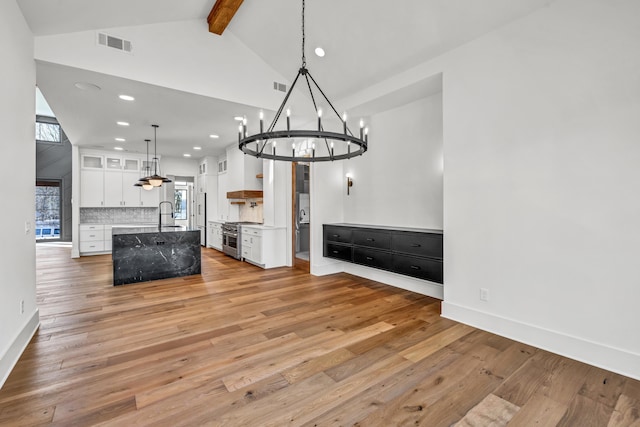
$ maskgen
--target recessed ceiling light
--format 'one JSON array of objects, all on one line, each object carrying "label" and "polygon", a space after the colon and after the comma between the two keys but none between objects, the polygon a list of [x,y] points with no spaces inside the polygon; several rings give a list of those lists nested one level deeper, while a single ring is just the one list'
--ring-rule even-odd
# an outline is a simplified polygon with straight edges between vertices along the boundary
[{"label": "recessed ceiling light", "polygon": [[132,96],[123,94],[118,96],[120,97],[119,98],[126,101],[133,101],[136,99]]},{"label": "recessed ceiling light", "polygon": [[123,147],[114,147],[114,150],[121,151],[125,150],[124,149]]},{"label": "recessed ceiling light", "polygon": [[199,146],[194,146],[193,149],[196,150],[200,150],[203,149]]},{"label": "recessed ceiling light", "polygon": [[116,141],[121,142],[125,142],[126,140],[125,138],[121,138],[117,137],[119,138],[115,138]]},{"label": "recessed ceiling light", "polygon": [[187,153],[184,153],[183,156],[186,157],[191,157],[191,154]]},{"label": "recessed ceiling light", "polygon": [[85,82],[77,82],[73,85],[77,88],[81,90],[94,91],[98,91],[102,89],[97,85],[91,83]]},{"label": "recessed ceiling light", "polygon": [[323,48],[321,47],[317,47],[315,50],[315,54],[319,57],[323,57],[325,56],[325,52]]},{"label": "recessed ceiling light", "polygon": [[234,120],[239,121],[243,121],[244,119],[244,117],[242,116],[236,116],[235,115]]},{"label": "recessed ceiling light", "polygon": [[210,134],[209,137],[215,139],[219,138],[219,135],[214,134]]},{"label": "recessed ceiling light", "polygon": [[117,124],[117,125],[122,126],[128,126],[131,125],[127,122],[122,121],[118,121]]}]

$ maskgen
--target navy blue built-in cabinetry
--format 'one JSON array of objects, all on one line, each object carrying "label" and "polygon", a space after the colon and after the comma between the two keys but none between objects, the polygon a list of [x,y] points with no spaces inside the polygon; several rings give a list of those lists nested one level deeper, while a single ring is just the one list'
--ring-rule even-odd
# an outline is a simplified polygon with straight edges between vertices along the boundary
[{"label": "navy blue built-in cabinetry", "polygon": [[441,230],[402,228],[350,224],[323,224],[324,235],[323,256],[392,272],[443,284],[443,235]]}]

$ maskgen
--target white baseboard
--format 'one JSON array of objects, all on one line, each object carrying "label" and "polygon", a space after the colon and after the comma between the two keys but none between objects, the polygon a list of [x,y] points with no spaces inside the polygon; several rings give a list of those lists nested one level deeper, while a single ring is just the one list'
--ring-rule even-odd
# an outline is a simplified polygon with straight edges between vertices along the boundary
[{"label": "white baseboard", "polygon": [[341,261],[337,261],[319,266],[312,266],[311,271],[313,275],[320,276],[344,272],[357,276],[372,280],[392,286],[439,299],[443,299],[443,286],[440,284],[381,270]]},{"label": "white baseboard", "polygon": [[345,265],[345,272],[379,282],[392,286],[435,298],[443,300],[443,285],[436,283],[382,270],[349,263]]},{"label": "white baseboard", "polygon": [[616,348],[587,340],[560,332],[542,328],[471,308],[449,303],[445,301],[442,304],[442,316],[483,330],[582,362],[636,379],[640,381],[640,355],[622,349]]},{"label": "white baseboard", "polygon": [[0,359],[0,389],[1,389],[13,369],[35,333],[40,325],[39,316],[39,311],[37,308],[23,328],[18,334],[11,345],[5,353]]},{"label": "white baseboard", "polygon": [[344,265],[346,264],[340,261],[336,261],[320,265],[310,265],[310,273],[315,276],[321,276],[339,273],[344,272]]}]

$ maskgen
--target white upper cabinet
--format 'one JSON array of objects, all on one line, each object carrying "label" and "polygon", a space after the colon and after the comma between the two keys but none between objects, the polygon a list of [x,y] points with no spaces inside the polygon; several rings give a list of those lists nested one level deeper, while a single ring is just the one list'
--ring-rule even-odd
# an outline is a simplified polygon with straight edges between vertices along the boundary
[{"label": "white upper cabinet", "polygon": [[91,155],[87,154],[81,156],[81,169],[101,170],[105,169],[104,168],[104,156],[100,155]]},{"label": "white upper cabinet", "polygon": [[80,171],[80,207],[105,207],[104,198],[104,171],[101,169],[89,170],[91,169],[85,169]]},{"label": "white upper cabinet", "polygon": [[140,206],[140,187],[133,187],[139,178],[140,160],[128,157],[107,156],[105,161],[106,167],[104,185],[104,192],[105,206],[110,207],[136,207]]},{"label": "white upper cabinet", "polygon": [[129,155],[116,155],[118,154],[88,151],[81,153],[80,189],[80,207],[124,207],[157,206],[159,201],[158,189],[147,191],[133,185],[143,176],[153,172],[153,163],[150,171],[145,170],[146,163],[141,156]]}]

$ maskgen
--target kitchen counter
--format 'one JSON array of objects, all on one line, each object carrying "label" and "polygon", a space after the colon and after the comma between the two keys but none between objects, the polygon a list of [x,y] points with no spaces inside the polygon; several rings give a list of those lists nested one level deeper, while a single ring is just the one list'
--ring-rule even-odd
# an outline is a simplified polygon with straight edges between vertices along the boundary
[{"label": "kitchen counter", "polygon": [[182,226],[162,226],[159,230],[159,226],[150,226],[146,225],[142,226],[128,225],[126,226],[114,226],[112,229],[112,235],[115,236],[116,234],[120,235],[131,234],[150,233],[154,233],[163,232],[161,233],[180,232],[193,231],[197,232],[200,231],[196,228],[189,228]]},{"label": "kitchen counter", "polygon": [[388,226],[372,225],[361,224],[345,223],[330,223],[329,225],[333,225],[343,227],[359,228],[368,229],[384,230],[393,231],[398,231],[415,232],[437,234],[443,234],[443,229],[430,229],[422,228],[402,227]]},{"label": "kitchen counter", "polygon": [[272,226],[260,224],[239,224],[244,228],[254,228],[264,230],[284,229],[287,227],[285,226]]},{"label": "kitchen counter", "polygon": [[120,285],[174,277],[188,276],[201,273],[200,230],[183,227],[165,226],[160,228],[156,226],[128,227],[113,227],[112,232],[112,245],[113,277],[114,285]]}]

